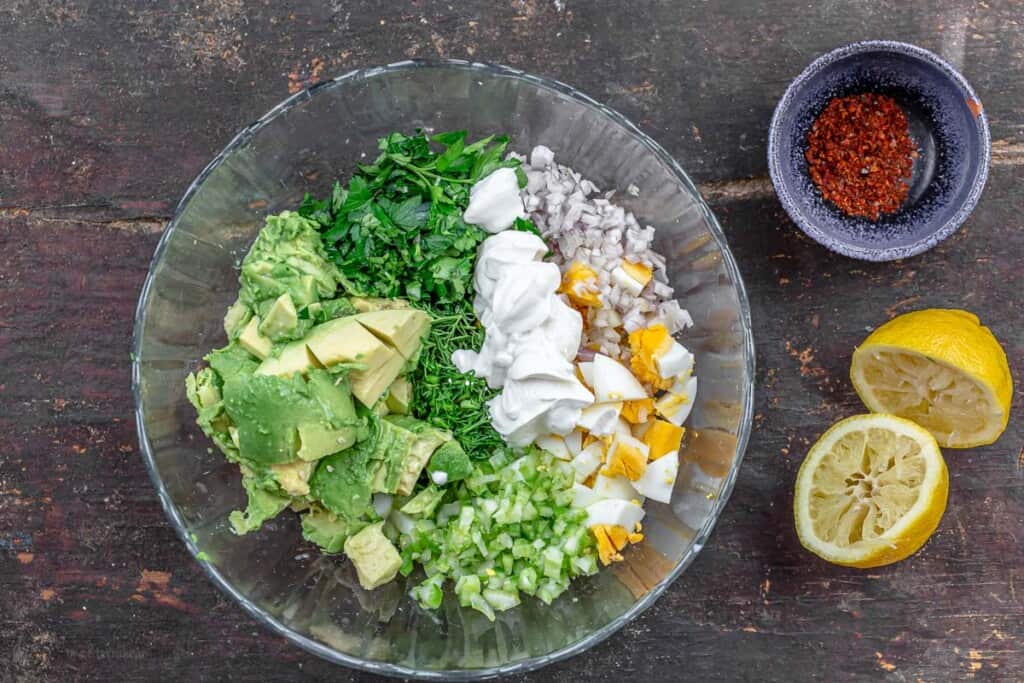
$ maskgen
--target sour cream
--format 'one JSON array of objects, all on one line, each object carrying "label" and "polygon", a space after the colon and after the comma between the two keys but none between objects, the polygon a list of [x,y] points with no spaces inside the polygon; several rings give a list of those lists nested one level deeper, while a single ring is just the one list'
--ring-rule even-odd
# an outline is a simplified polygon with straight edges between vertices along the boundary
[{"label": "sour cream", "polygon": [[518,180],[515,171],[510,168],[499,168],[474,184],[470,192],[470,202],[463,215],[465,222],[479,226],[489,233],[497,233],[505,230],[512,226],[516,218],[525,218],[526,214],[519,192]]},{"label": "sour cream", "polygon": [[486,332],[485,341],[479,353],[461,349],[453,354],[452,361],[461,372],[473,372],[486,380],[491,388],[502,388],[501,393],[489,403],[492,425],[510,445],[521,447],[531,443],[540,435],[571,433],[579,419],[583,408],[593,403],[594,397],[577,378],[573,364],[583,335],[581,315],[565,303],[556,292],[560,282],[560,272],[556,265],[539,261],[548,250],[542,239],[528,232],[508,231],[487,238],[479,248],[475,270],[476,296],[473,307]]}]

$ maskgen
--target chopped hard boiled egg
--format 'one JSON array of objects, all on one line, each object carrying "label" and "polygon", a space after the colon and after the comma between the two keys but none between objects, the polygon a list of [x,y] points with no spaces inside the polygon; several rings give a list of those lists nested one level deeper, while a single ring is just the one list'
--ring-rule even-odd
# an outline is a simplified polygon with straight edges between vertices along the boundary
[{"label": "chopped hard boiled egg", "polygon": [[694,356],[683,346],[677,342],[673,341],[667,350],[663,353],[654,357],[659,374],[662,379],[670,379],[676,377],[690,376],[694,365]]},{"label": "chopped hard boiled egg", "polygon": [[604,457],[604,450],[603,446],[600,442],[596,442],[583,449],[570,463],[575,471],[575,478],[576,482],[582,482],[589,478],[602,464]]},{"label": "chopped hard boiled egg", "polygon": [[566,295],[574,305],[581,307],[602,307],[598,284],[598,276],[596,271],[586,264],[576,261],[571,264],[564,274],[558,291]]},{"label": "chopped hard boiled egg", "polygon": [[691,412],[697,388],[697,378],[691,376],[683,382],[676,382],[667,394],[655,402],[655,409],[657,413],[676,426],[681,426]]},{"label": "chopped hard boiled egg", "polygon": [[577,429],[564,436],[563,439],[569,451],[570,455],[574,457],[580,453],[582,449],[582,445],[583,433]]},{"label": "chopped hard boiled egg", "polygon": [[622,402],[613,402],[609,403],[596,403],[583,409],[577,424],[579,428],[586,430],[592,435],[597,437],[609,435],[614,432],[623,405]]},{"label": "chopped hard boiled egg", "polygon": [[633,483],[634,488],[642,495],[667,504],[670,500],[678,472],[678,452],[672,452],[648,464],[642,476]]},{"label": "chopped hard boiled egg", "polygon": [[649,384],[658,389],[667,389],[671,383],[671,378],[666,380],[660,374],[656,359],[668,352],[675,342],[664,324],[656,324],[646,328],[636,330],[630,333],[628,338],[632,354],[630,365],[633,372],[640,380]]},{"label": "chopped hard boiled egg", "polygon": [[592,488],[576,482],[573,486],[573,499],[572,506],[576,508],[586,508],[595,503],[602,500]]},{"label": "chopped hard boiled egg", "polygon": [[654,410],[654,400],[650,398],[637,400],[625,401],[621,413],[621,417],[633,424],[638,424],[645,423]]},{"label": "chopped hard boiled egg", "polygon": [[629,500],[607,499],[590,504],[586,509],[588,517],[588,526],[603,525],[620,526],[628,530],[635,529],[637,524],[643,519],[645,512],[641,506]]},{"label": "chopped hard boiled egg", "polygon": [[577,363],[577,367],[578,373],[581,379],[588,387],[593,388],[593,362],[584,361]]},{"label": "chopped hard boiled egg", "polygon": [[652,270],[642,264],[634,263],[627,261],[623,261],[622,264],[614,269],[611,274],[611,281],[634,296],[639,296],[652,277]]},{"label": "chopped hard boiled egg", "polygon": [[597,403],[646,399],[650,396],[633,374],[623,365],[609,357],[602,354],[596,354],[593,363],[593,375],[595,399]]},{"label": "chopped hard boiled egg", "polygon": [[608,451],[606,459],[606,466],[601,470],[602,475],[610,476],[621,475],[634,482],[642,477],[646,468],[649,449],[647,445],[630,435],[616,434]]},{"label": "chopped hard boiled egg", "polygon": [[685,429],[669,422],[655,418],[649,422],[647,428],[640,439],[649,447],[649,461],[654,462],[666,454],[679,450]]},{"label": "chopped hard boiled egg", "polygon": [[624,557],[619,553],[630,543],[637,543],[643,540],[643,534],[629,532],[626,528],[616,525],[596,525],[591,527],[591,531],[594,535],[597,542],[599,557],[602,563],[606,566],[615,561],[622,561]]},{"label": "chopped hard boiled egg", "polygon": [[600,499],[616,499],[630,501],[636,500],[637,494],[629,479],[621,476],[608,476],[598,473],[594,481],[593,488],[595,492]]},{"label": "chopped hard boiled egg", "polygon": [[538,437],[535,441],[535,445],[544,450],[550,453],[560,460],[571,460],[572,456],[566,443],[562,437],[555,435],[545,435]]}]

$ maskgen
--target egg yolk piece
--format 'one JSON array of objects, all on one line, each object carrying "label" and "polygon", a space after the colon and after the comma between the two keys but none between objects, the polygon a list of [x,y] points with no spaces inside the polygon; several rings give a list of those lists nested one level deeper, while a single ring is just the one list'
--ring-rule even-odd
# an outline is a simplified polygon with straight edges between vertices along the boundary
[{"label": "egg yolk piece", "polygon": [[686,429],[660,419],[652,419],[641,440],[649,447],[649,461],[654,461],[669,453],[679,450]]},{"label": "egg yolk piece", "polygon": [[590,528],[597,542],[599,558],[605,567],[613,562],[624,560],[620,552],[631,543],[638,543],[643,540],[643,534],[636,532],[632,533],[620,525],[596,525]]},{"label": "egg yolk piece", "polygon": [[630,365],[634,375],[642,382],[648,383],[657,389],[666,389],[673,384],[673,378],[663,379],[656,362],[656,358],[664,354],[671,348],[674,341],[667,328],[661,324],[657,324],[650,327],[637,330],[629,334],[628,338],[632,354]]},{"label": "egg yolk piece", "polygon": [[576,261],[571,264],[564,274],[558,291],[567,295],[571,302],[578,307],[601,307],[602,303],[599,295],[597,283],[598,279],[597,272],[586,264]]},{"label": "egg yolk piece", "polygon": [[637,400],[625,401],[620,415],[631,424],[640,424],[645,423],[654,411],[654,400],[651,398]]},{"label": "egg yolk piece", "polygon": [[609,478],[620,474],[631,481],[636,481],[642,477],[646,468],[648,456],[648,447],[641,442],[631,437],[617,436],[610,445],[606,458],[606,467],[600,472]]}]

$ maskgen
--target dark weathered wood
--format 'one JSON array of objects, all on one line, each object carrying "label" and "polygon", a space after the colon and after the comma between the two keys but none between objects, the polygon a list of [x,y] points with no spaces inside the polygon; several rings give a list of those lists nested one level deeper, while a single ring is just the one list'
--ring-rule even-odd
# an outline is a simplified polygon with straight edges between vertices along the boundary
[{"label": "dark weathered wood", "polygon": [[[775,2],[754,8],[739,0],[710,3],[514,2],[339,2],[316,4],[218,0],[106,3],[0,0],[0,547],[0,680],[201,678],[210,679],[365,678],[317,660],[262,629],[211,585],[186,555],[163,517],[137,452],[129,391],[128,352],[133,306],[159,233],[188,182],[238,129],[297,88],[356,67],[436,54],[501,62],[569,82],[624,112],[665,145],[702,184],[729,236],[751,294],[759,357],[756,428],[735,493],[707,549],[653,608],[602,647],[534,675],[539,680],[618,680],[625,677],[778,680],[855,678],[1016,680],[1024,676],[1024,466],[1020,390],[1008,431],[994,447],[948,453],[952,497],[941,528],[922,552],[897,566],[864,572],[828,566],[800,550],[789,510],[794,476],[808,444],[833,420],[862,410],[845,377],[853,345],[889,315],[927,305],[965,307],[977,312],[1005,344],[1016,373],[1023,369],[1022,310],[1024,135],[1020,9],[1012,0],[836,3]],[[765,179],[764,140],[771,109],[788,81],[816,55],[843,42],[872,37],[901,38],[935,50],[963,68],[987,107],[995,143],[992,175],[982,203],[963,231],[933,251],[904,263],[872,265],[833,256],[792,229]]]}]

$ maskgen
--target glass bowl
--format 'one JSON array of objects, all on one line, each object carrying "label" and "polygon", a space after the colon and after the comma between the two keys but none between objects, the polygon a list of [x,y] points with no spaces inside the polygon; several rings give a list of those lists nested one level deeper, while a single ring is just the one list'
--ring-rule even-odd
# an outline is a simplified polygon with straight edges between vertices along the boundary
[{"label": "glass bowl", "polygon": [[[685,173],[663,149],[617,113],[565,85],[503,67],[456,61],[412,61],[356,71],[292,96],[239,134],[188,188],[158,246],[138,304],[133,344],[133,387],[142,453],[166,513],[183,541],[213,581],[258,620],[310,652],[340,664],[381,674],[443,680],[479,678],[533,669],[580,652],[602,641],[650,606],[703,548],[734,484],[751,427],[754,354],[748,305],[740,276],[718,223]],[[417,128],[430,130],[467,129],[471,137],[497,133],[511,136],[510,148],[527,153],[536,143],[552,147],[557,157],[605,189],[640,188],[638,197],[622,192],[616,199],[657,230],[656,246],[668,259],[671,284],[696,323],[683,340],[695,354],[700,385],[671,506],[648,502],[644,543],[627,550],[624,561],[576,583],[550,607],[530,598],[492,622],[448,598],[438,612],[420,609],[408,596],[401,579],[370,593],[360,588],[351,565],[341,556],[325,556],[301,537],[297,516],[286,511],[257,533],[236,537],[227,522],[229,512],[245,505],[237,467],[228,464],[196,427],[194,411],[185,396],[184,378],[208,351],[225,343],[221,317],[237,294],[237,266],[268,214],[295,207],[307,192],[323,195],[336,177],[347,177],[355,164],[375,156],[378,136]]]}]

